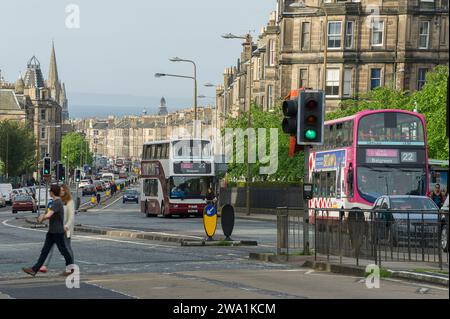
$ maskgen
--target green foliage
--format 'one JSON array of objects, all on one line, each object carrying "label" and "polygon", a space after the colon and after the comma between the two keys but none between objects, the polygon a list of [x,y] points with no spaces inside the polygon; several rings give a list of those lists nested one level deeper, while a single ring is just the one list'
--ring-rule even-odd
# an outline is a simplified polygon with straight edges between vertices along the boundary
[{"label": "green foliage", "polygon": [[449,144],[446,135],[446,102],[447,92],[448,66],[438,66],[432,72],[427,73],[427,82],[421,90],[413,93],[405,92],[385,87],[381,87],[367,93],[356,99],[347,100],[343,101],[339,110],[327,114],[327,120],[330,120],[352,115],[363,110],[388,109],[400,109],[412,111],[417,106],[418,111],[426,117],[427,129],[427,136],[429,151],[429,157],[437,159],[449,159]]},{"label": "green foliage", "polygon": [[[289,145],[289,136],[283,133],[281,126],[283,115],[282,117],[281,105],[275,108],[273,112],[269,112],[263,111],[261,107],[252,104],[251,115],[251,126],[255,129],[256,133],[257,141],[259,141],[258,134],[258,128],[267,128],[265,129],[276,128],[278,131],[278,169],[275,174],[269,175],[260,175],[260,167],[268,165],[265,163],[261,163],[257,157],[257,163],[251,164],[251,176],[253,181],[298,181],[303,179],[303,168],[304,162],[302,154],[296,154],[294,158],[290,159],[288,155]],[[247,164],[245,163],[229,163],[228,167],[227,180],[244,180],[247,173]],[[227,119],[225,127],[229,128],[246,130],[248,126],[248,112],[243,112],[236,118],[231,118]],[[246,163],[247,162],[248,142],[246,137],[244,149],[238,149],[234,148],[234,158],[243,152]],[[266,133],[266,147],[267,153],[270,149],[270,136],[269,129]]]},{"label": "green foliage", "polygon": [[415,103],[416,101],[419,112],[425,115],[427,124],[427,136],[430,158],[449,160],[449,141],[446,136],[446,106],[447,92],[448,76],[449,70],[448,66],[439,66],[434,69],[434,71],[427,74],[427,81],[422,90],[417,92],[412,98]]},{"label": "green foliage", "polygon": [[[69,167],[73,170],[74,168],[84,164],[92,164],[93,160],[93,156],[89,149],[89,143],[82,134],[76,133],[69,133],[63,137],[62,144],[62,161],[64,161],[64,164],[69,163]],[[64,159],[66,155],[69,158]]]},{"label": "green foliage", "polygon": [[1,172],[6,175],[6,173],[11,177],[25,174],[33,172],[36,166],[36,151],[35,138],[32,132],[25,124],[16,121],[6,120],[1,122],[0,123],[0,162],[2,162],[1,168]]}]

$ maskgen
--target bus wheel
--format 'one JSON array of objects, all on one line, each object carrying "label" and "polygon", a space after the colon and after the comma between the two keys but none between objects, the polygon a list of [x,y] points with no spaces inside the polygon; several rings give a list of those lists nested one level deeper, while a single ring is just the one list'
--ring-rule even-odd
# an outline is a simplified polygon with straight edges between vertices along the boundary
[{"label": "bus wheel", "polygon": [[164,218],[170,218],[171,216],[170,214],[166,213],[166,211],[164,203],[162,203],[161,206],[161,213]]}]

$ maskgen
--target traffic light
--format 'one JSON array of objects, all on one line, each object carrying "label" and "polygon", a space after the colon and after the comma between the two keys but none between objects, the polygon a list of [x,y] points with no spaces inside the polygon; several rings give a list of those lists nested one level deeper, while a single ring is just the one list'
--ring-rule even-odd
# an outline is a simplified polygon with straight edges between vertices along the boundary
[{"label": "traffic light", "polygon": [[57,166],[57,175],[58,181],[64,181],[65,179],[65,166],[64,168],[63,164],[59,163]]},{"label": "traffic light", "polygon": [[283,120],[282,124],[283,132],[296,137],[296,145],[317,145],[323,143],[324,124],[325,114],[325,97],[324,92],[320,91],[306,90],[301,90],[294,99],[284,101],[282,107],[285,118]]},{"label": "traffic light", "polygon": [[81,171],[80,169],[76,169],[75,172],[75,180],[76,182],[80,182],[81,178]]},{"label": "traffic light", "polygon": [[300,109],[299,107],[298,118],[297,144],[302,145],[319,145],[323,144],[325,113],[325,95],[323,91],[314,91],[308,90],[300,92],[299,99]]},{"label": "traffic light", "polygon": [[49,157],[44,157],[43,162],[43,175],[51,175],[51,158]]}]

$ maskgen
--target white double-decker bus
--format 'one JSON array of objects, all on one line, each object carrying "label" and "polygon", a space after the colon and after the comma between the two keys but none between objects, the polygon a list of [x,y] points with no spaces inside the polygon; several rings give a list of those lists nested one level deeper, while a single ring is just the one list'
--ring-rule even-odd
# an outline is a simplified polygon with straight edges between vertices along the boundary
[{"label": "white double-decker bus", "polygon": [[174,215],[202,215],[207,202],[206,197],[210,188],[214,191],[215,175],[214,159],[211,141],[200,139],[175,139],[164,141],[144,143],[141,163],[140,188],[140,198],[141,210],[147,217],[160,215],[167,217]]}]

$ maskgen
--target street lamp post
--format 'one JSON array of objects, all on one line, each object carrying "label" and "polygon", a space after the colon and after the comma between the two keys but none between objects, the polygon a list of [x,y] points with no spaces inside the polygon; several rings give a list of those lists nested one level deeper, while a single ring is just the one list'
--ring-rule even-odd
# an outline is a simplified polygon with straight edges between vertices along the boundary
[{"label": "street lamp post", "polygon": [[[194,90],[195,94],[194,103],[194,121],[198,120],[197,119],[197,85],[196,70],[194,73],[194,76],[189,76],[173,74],[161,73],[156,73],[155,76],[156,78],[167,77],[172,77],[179,78],[190,79],[194,81]],[[196,136],[195,121],[194,124],[194,137],[196,137]],[[195,66],[195,64],[193,61],[192,64],[193,62]]]},{"label": "street lamp post", "polygon": [[175,57],[170,59],[171,62],[184,62],[193,64],[194,70],[194,77],[193,75],[194,81],[194,120],[197,121],[197,111],[198,95],[197,97],[198,91],[197,72],[197,67],[196,63],[192,60],[179,58],[180,57]]},{"label": "street lamp post", "polygon": [[[247,79],[248,83],[247,88],[249,91],[248,98],[246,99],[248,106],[248,129],[252,128],[251,115],[252,117],[251,110],[251,99],[252,91],[251,93],[252,75],[252,60],[253,52],[252,48],[253,44],[252,38],[250,32],[244,36],[237,36],[233,34],[229,33],[221,36],[225,39],[243,39],[246,41],[245,44],[249,44],[251,47],[250,51],[250,55],[247,68]],[[246,188],[246,215],[250,215],[250,181],[251,175],[249,159],[247,157]],[[248,148],[249,150],[249,145]]]}]

